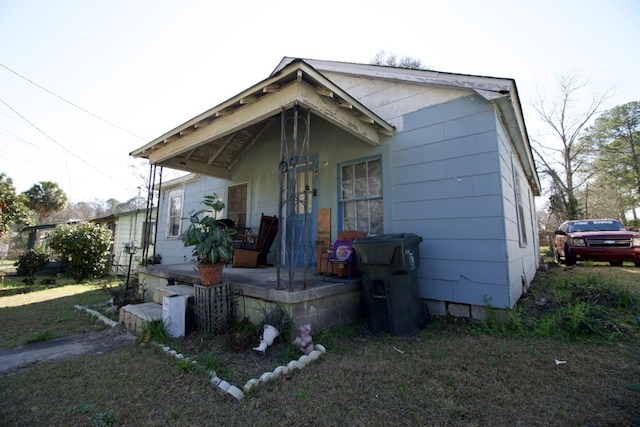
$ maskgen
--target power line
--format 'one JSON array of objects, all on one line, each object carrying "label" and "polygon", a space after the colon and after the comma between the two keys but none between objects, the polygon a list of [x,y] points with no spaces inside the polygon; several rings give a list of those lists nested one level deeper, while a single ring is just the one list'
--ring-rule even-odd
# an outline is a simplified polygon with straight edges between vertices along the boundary
[{"label": "power line", "polygon": [[46,92],[53,96],[74,107],[109,125],[129,134],[139,139],[144,141],[146,139],[103,118],[70,101],[69,101],[46,88],[38,84],[26,77],[22,75],[10,68],[0,63],[0,66],[11,72],[17,76],[21,78]]},{"label": "power line", "polygon": [[8,104],[0,97],[0,102],[6,106],[23,120],[51,141],[60,147],[66,152],[88,166],[92,169],[107,177],[114,182],[124,187],[128,187],[125,184],[121,183],[116,180],[111,176],[103,172],[83,159],[78,156],[74,153],[58,142],[41,129],[31,122]]}]

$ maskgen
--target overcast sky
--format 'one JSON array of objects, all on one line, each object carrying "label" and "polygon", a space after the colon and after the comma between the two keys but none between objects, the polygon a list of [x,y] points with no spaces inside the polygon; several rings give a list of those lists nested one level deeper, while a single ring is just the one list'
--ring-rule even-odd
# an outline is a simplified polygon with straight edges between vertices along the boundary
[{"label": "overcast sky", "polygon": [[0,0],[0,171],[12,178],[19,193],[42,180],[58,182],[73,202],[114,199],[123,201],[137,195],[149,168],[142,162],[133,160],[128,153],[165,132],[266,78],[284,56],[366,63],[380,50],[418,58],[431,69],[445,72],[515,78],[532,138],[545,135],[529,105],[537,89],[551,95],[559,75],[575,71],[588,80],[593,91],[614,90],[606,108],[640,99],[640,24],[640,0],[549,0],[349,1],[219,1],[54,0]]}]

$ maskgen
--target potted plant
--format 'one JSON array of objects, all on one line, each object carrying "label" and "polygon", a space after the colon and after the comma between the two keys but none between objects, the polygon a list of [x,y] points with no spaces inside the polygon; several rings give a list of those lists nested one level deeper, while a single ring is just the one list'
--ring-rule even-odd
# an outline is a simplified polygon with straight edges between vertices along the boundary
[{"label": "potted plant", "polygon": [[186,247],[193,247],[192,254],[197,259],[202,284],[208,286],[217,284],[221,282],[222,270],[225,264],[232,260],[233,254],[232,242],[237,230],[218,224],[217,216],[225,207],[223,201],[215,194],[204,198],[203,204],[209,208],[191,212],[188,218],[190,225],[179,237]]}]

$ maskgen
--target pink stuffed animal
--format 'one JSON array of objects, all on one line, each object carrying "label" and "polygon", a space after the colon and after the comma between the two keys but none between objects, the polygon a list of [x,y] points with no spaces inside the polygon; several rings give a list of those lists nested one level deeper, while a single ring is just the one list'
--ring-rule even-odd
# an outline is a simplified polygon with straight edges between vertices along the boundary
[{"label": "pink stuffed animal", "polygon": [[305,355],[309,355],[313,351],[314,347],[310,333],[311,329],[310,323],[305,325],[301,325],[299,329],[300,331],[300,336],[296,338],[292,343],[300,345],[300,349]]}]

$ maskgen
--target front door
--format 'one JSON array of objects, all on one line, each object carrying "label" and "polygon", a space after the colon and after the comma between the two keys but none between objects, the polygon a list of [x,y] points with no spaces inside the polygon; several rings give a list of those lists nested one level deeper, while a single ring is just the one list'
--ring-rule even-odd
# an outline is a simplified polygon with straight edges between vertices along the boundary
[{"label": "front door", "polygon": [[[317,189],[316,182],[318,167],[318,156],[312,156],[306,168],[304,165],[298,166],[295,172],[295,184],[290,173],[288,185],[290,190],[295,187],[294,193],[296,202],[295,206],[289,205],[287,211],[287,248],[286,253],[293,252],[291,257],[286,258],[287,264],[290,258],[296,267],[309,266],[315,266],[315,243],[317,232]],[[305,219],[305,209],[308,211]],[[306,224],[306,235],[305,232],[305,222]]]}]

